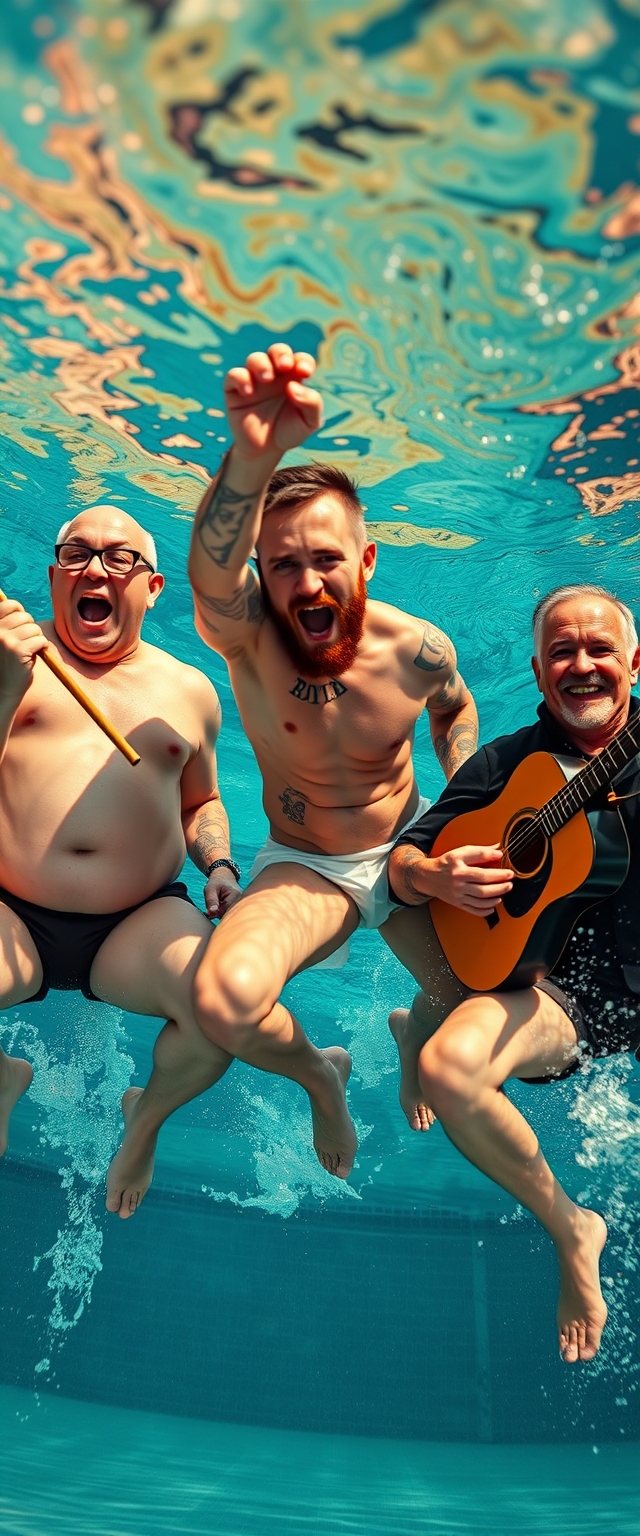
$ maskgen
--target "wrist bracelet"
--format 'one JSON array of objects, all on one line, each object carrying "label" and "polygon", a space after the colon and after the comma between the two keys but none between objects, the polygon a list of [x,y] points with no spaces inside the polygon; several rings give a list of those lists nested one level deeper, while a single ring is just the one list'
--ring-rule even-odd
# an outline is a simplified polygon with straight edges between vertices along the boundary
[{"label": "wrist bracelet", "polygon": [[239,882],[241,875],[240,867],[233,860],[226,858],[219,858],[211,863],[211,865],[204,871],[208,880],[215,869],[224,866],[229,868],[237,881]]}]

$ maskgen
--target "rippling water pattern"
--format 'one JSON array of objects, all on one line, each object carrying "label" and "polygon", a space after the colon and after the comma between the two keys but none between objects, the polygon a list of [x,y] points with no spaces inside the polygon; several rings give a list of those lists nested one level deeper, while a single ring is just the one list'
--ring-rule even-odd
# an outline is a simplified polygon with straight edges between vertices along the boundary
[{"label": "rippling water pattern", "polygon": [[[224,705],[219,767],[238,856],[246,869],[265,831],[256,764],[240,728],[223,665],[195,638],[184,565],[193,511],[228,442],[221,397],[224,369],[280,334],[317,355],[325,424],[300,457],[335,460],[357,476],[380,552],[375,594],[438,622],[454,636],[464,674],[478,698],[484,739],[528,721],[537,701],[529,664],[529,619],[536,596],[561,580],[598,580],[636,604],[640,534],[640,0],[160,0],[5,0],[0,27],[0,584],[42,617],[47,613],[46,568],[59,524],[81,507],[105,500],[124,506],[154,533],[169,584],[145,634],[213,677]],[[613,1060],[550,1092],[514,1089],[571,1194],[597,1201],[612,1223],[605,1268],[612,1319],[600,1362],[568,1381],[551,1358],[554,1275],[546,1244],[521,1210],[460,1159],[436,1126],[427,1146],[400,1119],[387,1010],[411,997],[409,979],[375,935],[357,934],[348,970],[298,979],[289,992],[316,1043],[345,1042],[355,1058],[350,1099],[362,1146],[350,1184],[331,1182],[311,1153],[308,1117],[298,1089],[237,1066],[215,1093],[177,1114],[162,1134],[155,1189],[127,1232],[102,1214],[103,1173],[119,1137],[122,1089],[147,1078],[153,1034],[149,1021],[59,995],[0,1019],[3,1043],[34,1061],[34,1085],[14,1116],[11,1152],[0,1177],[18,1224],[10,1229],[2,1378],[14,1491],[0,1508],[1,1531],[100,1529],[86,1514],[95,1443],[137,1433],[117,1404],[139,1409],[138,1431],[152,1461],[178,1445],[188,1464],[162,1523],[146,1524],[142,1503],[105,1507],[109,1530],[246,1531],[309,1529],[306,1499],[248,1504],[220,1469],[239,1455],[268,1484],[287,1457],[308,1468],[316,1531],[484,1530],[471,1488],[452,1503],[433,1461],[409,1456],[409,1440],[536,1439],[535,1416],[512,1392],[521,1366],[512,1334],[529,1328],[532,1393],[545,1413],[540,1439],[578,1439],[594,1524],[581,1504],[554,1503],[559,1482],[551,1450],[535,1449],[550,1478],[546,1516],[557,1536],[607,1525],[592,1438],[615,1442],[617,1491],[633,1484],[620,1440],[637,1439],[638,1070],[632,1059]],[[273,1389],[273,1413],[193,1387],[133,1391],[121,1361],[109,1364],[109,1339],[132,1324],[125,1276],[152,1274],[184,1208],[186,1252],[253,1232],[265,1264],[281,1271],[277,1234],[307,1234],[297,1262],[311,1264],[325,1233],[355,1234],[346,1266],[383,1232],[414,1233],[404,1259],[407,1311],[425,1243],[443,1241],[431,1304],[453,1341],[453,1246],[463,1231],[472,1263],[458,1302],[474,1319],[474,1411],[410,1418],[399,1404],[339,1431],[389,1436],[385,1453],[361,1449],[351,1495],[330,1503],[329,1479],[344,1476],[349,1442],[327,1438],[333,1419],[282,1408],[288,1384]],[[91,1473],[43,1517],[33,1467],[53,1465],[52,1444],[81,1433],[72,1397],[95,1400],[83,1423]],[[172,1413],[264,1424],[250,1445],[237,1428],[189,1447]],[[513,1459],[503,1464],[523,1531],[538,1530],[540,1489]],[[421,1358],[417,1359],[447,1403],[464,1399],[465,1360]],[[442,782],[422,723],[416,751],[422,791],[435,796]],[[362,1493],[372,1465],[385,1483],[384,1520]],[[394,1285],[394,1238],[378,1261],[380,1294]],[[152,1379],[165,1345],[153,1343],[135,1368]],[[636,1536],[640,1518],[626,1501],[616,1531]],[[148,1327],[166,1332],[169,1317],[154,1293]],[[413,1377],[410,1341],[386,1340]],[[512,1532],[509,1500],[489,1528]],[[372,1334],[380,1327],[375,1286],[367,1294]],[[212,1457],[221,1497],[203,1493]],[[525,1318],[502,1312],[521,1291]],[[168,1416],[155,1427],[142,1414],[157,1405]],[[317,1361],[330,1349],[317,1318]],[[449,1447],[451,1479],[465,1475]]]}]

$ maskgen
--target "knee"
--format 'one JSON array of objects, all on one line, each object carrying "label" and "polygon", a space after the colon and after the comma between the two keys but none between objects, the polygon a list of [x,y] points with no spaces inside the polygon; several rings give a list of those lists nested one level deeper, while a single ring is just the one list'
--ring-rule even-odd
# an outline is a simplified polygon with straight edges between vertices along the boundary
[{"label": "knee", "polygon": [[194,1010],[199,1027],[207,1038],[233,1054],[241,1036],[251,1037],[270,1011],[275,1000],[270,997],[264,978],[245,953],[241,954],[234,949],[219,953],[210,958],[205,957],[196,974],[194,985]]},{"label": "knee", "polygon": [[462,1004],[424,1045],[419,1058],[419,1079],[426,1100],[439,1118],[452,1120],[467,1113],[485,1084],[490,1061],[490,1040],[493,1035],[486,1012],[487,1005],[493,1007],[491,1000],[483,998],[484,1014],[479,1009],[474,999]]}]

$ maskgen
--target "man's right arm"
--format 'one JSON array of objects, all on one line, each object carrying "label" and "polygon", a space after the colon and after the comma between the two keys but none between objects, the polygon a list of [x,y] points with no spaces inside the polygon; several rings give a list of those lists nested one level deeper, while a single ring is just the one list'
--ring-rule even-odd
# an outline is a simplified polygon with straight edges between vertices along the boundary
[{"label": "man's right arm", "polygon": [[47,640],[41,629],[19,603],[6,599],[0,603],[0,763],[4,755],[17,710],[30,684],[37,653],[47,645]]},{"label": "man's right arm", "polygon": [[258,578],[248,562],[259,536],[266,489],[282,454],[298,445],[320,425],[321,397],[305,385],[316,365],[308,353],[294,353],[286,343],[274,343],[266,353],[251,353],[244,367],[231,369],[225,381],[225,397],[233,444],[218,475],[203,497],[196,515],[189,560],[189,576],[194,593],[196,628],[206,643],[226,656],[246,649],[263,617]]},{"label": "man's right arm", "polygon": [[503,867],[500,846],[464,845],[435,857],[430,854],[439,832],[455,817],[480,808],[495,797],[496,788],[490,785],[491,774],[486,752],[481,749],[461,766],[434,806],[403,834],[391,853],[389,864],[389,881],[391,893],[408,906],[423,904],[435,897],[476,915],[487,917],[512,886],[513,878],[511,871]]}]

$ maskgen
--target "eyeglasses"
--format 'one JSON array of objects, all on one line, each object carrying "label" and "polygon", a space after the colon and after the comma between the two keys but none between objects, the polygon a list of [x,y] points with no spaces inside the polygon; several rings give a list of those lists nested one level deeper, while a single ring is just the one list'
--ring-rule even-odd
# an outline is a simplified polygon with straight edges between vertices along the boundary
[{"label": "eyeglasses", "polygon": [[95,555],[97,555],[106,574],[124,575],[130,573],[139,561],[154,573],[154,567],[137,551],[121,546],[112,546],[101,550],[73,542],[63,542],[55,546],[55,559],[62,569],[81,571],[87,567]]}]

